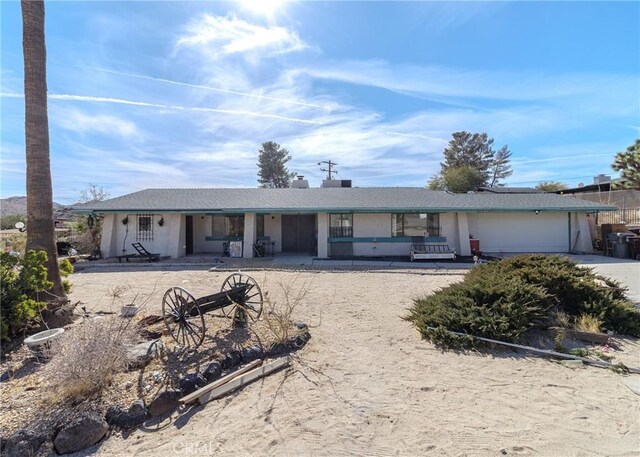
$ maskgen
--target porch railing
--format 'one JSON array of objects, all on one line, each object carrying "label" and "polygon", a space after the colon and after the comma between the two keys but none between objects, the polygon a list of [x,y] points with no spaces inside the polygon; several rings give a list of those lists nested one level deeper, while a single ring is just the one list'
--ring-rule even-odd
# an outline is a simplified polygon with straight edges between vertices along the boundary
[{"label": "porch railing", "polygon": [[353,237],[353,227],[330,227],[330,237],[334,238],[345,237]]}]

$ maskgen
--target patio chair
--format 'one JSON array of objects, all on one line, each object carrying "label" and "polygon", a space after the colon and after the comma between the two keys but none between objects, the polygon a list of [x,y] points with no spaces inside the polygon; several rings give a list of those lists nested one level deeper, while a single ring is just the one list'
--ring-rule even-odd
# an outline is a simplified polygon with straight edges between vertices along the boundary
[{"label": "patio chair", "polygon": [[259,241],[255,244],[253,244],[253,248],[254,256],[257,257],[264,257],[265,255],[265,247],[261,241]]},{"label": "patio chair", "polygon": [[131,244],[138,253],[135,257],[143,258],[149,262],[153,261],[157,261],[161,258],[160,254],[156,253],[150,253],[141,243],[137,242]]}]

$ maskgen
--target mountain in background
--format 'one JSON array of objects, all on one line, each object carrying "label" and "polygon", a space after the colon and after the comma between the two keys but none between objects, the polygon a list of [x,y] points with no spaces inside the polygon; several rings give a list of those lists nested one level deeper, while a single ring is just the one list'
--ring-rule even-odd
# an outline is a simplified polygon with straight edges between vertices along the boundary
[{"label": "mountain in background", "polygon": [[[15,196],[0,200],[0,216],[27,215],[27,196]],[[55,219],[69,219],[72,215],[69,207],[53,202],[54,216]]]}]

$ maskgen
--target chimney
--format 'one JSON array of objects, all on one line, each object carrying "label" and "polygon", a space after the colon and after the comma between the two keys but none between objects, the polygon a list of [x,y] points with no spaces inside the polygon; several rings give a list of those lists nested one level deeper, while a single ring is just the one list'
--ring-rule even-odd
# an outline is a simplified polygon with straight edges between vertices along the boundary
[{"label": "chimney", "polygon": [[309,188],[309,184],[308,180],[304,179],[304,176],[300,175],[297,175],[297,179],[291,182],[291,188],[296,188],[300,189]]},{"label": "chimney", "polygon": [[603,174],[599,174],[593,178],[593,183],[596,184],[601,184],[610,183],[611,181],[611,177],[607,175]]}]

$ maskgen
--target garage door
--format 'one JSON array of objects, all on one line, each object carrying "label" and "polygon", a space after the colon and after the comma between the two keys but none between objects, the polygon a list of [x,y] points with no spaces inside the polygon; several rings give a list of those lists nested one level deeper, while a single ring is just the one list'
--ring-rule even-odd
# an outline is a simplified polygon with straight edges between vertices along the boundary
[{"label": "garage door", "polygon": [[508,214],[490,213],[477,213],[476,237],[480,239],[480,249],[484,252],[507,253],[530,252],[561,253],[569,251],[568,230],[568,220],[567,213],[543,213],[537,214],[532,213],[512,213]]}]

